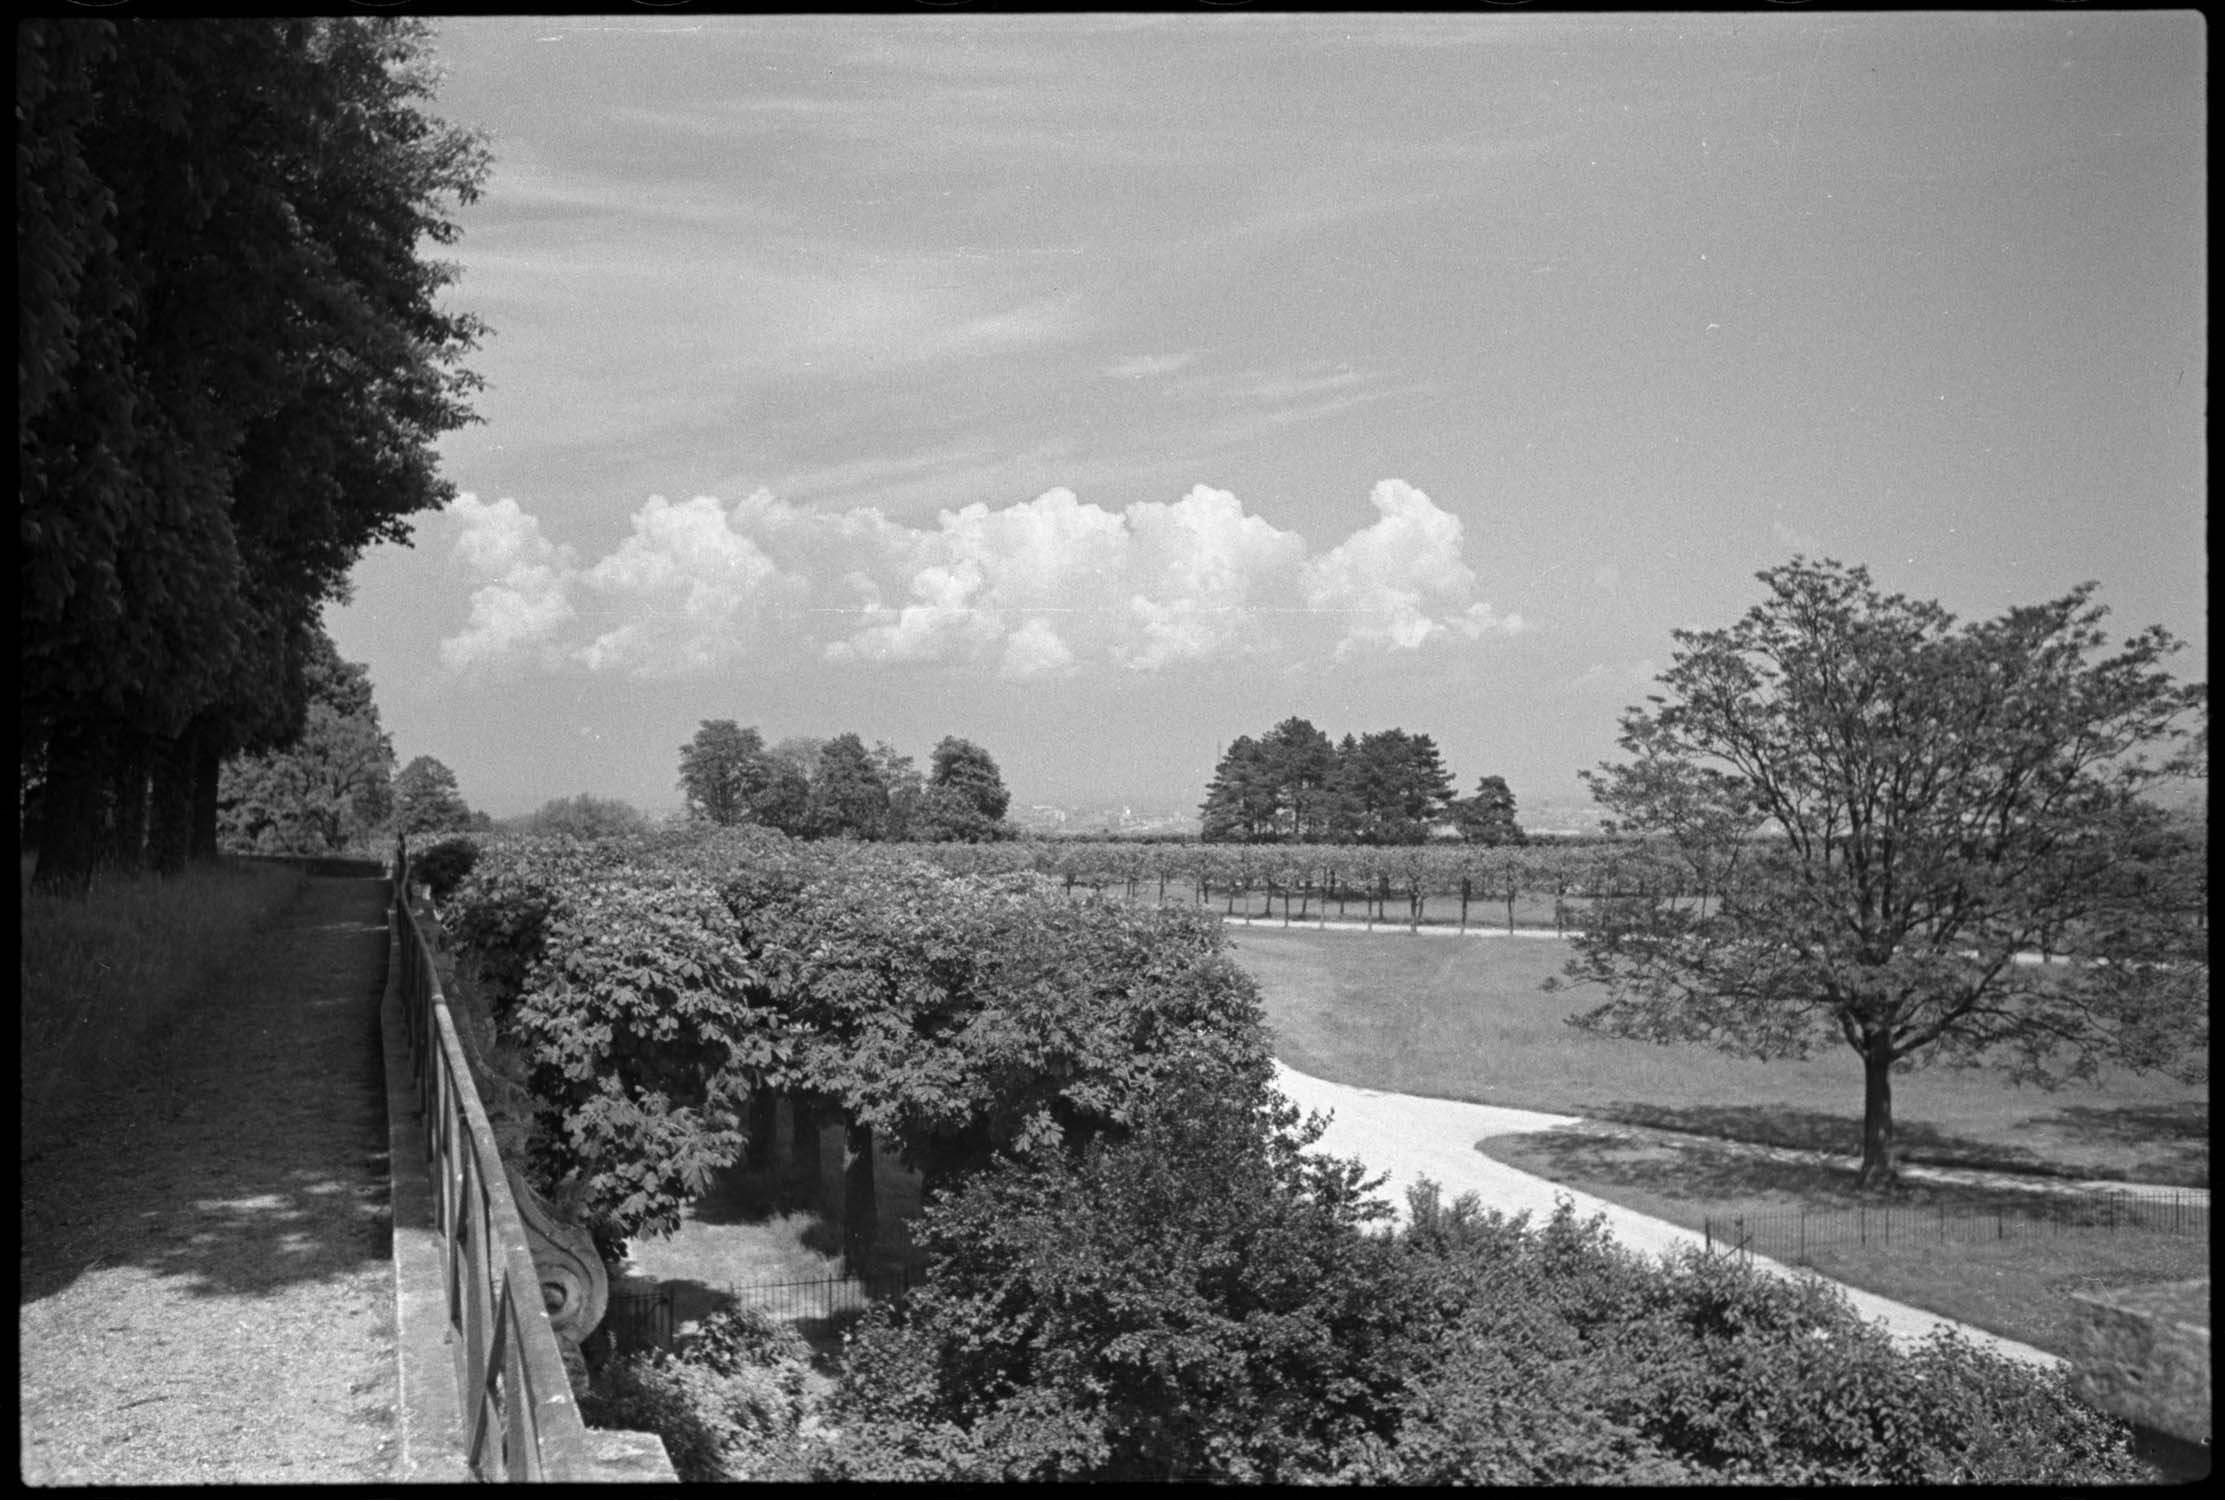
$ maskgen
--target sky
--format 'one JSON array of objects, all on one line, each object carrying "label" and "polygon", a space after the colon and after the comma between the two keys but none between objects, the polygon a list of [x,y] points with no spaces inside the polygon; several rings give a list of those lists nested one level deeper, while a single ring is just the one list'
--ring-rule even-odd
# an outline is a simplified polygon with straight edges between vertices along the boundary
[{"label": "sky", "polygon": [[1503,775],[1524,812],[1586,801],[1577,772],[1615,757],[1618,720],[1671,661],[1674,629],[1728,626],[1763,594],[1754,574],[1800,554],[1866,565],[1880,585],[1979,619],[2095,581],[2124,635],[2157,622],[2188,640],[2183,675],[2206,680],[2206,25],[2197,13],[2051,9],[2026,13],[921,15],[722,17],[664,8],[603,16],[440,20],[441,117],[485,131],[495,165],[482,197],[460,210],[451,301],[485,318],[479,422],[440,443],[457,502],[364,557],[326,623],[345,657],[367,663],[399,757],[443,760],[473,806],[503,816],[582,792],[674,809],[679,748],[706,718],[757,726],[767,740],[854,732],[925,761],[946,734],[988,749],[1020,808],[1095,801],[1194,809],[1225,746],[1298,715],[1335,737],[1394,727],[1433,736],[1462,791]]}]

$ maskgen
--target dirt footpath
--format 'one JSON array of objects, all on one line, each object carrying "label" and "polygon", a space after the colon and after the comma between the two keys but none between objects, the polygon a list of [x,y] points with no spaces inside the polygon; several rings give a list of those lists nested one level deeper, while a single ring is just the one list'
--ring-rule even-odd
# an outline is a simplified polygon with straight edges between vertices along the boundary
[{"label": "dirt footpath", "polygon": [[26,1482],[54,1484],[332,1483],[389,1480],[395,1452],[396,1373],[386,1131],[379,1011],[387,951],[383,881],[319,876],[220,981],[155,1032],[142,1055],[99,1097],[86,1100],[67,1144],[25,1164],[20,1268],[20,1470]]}]

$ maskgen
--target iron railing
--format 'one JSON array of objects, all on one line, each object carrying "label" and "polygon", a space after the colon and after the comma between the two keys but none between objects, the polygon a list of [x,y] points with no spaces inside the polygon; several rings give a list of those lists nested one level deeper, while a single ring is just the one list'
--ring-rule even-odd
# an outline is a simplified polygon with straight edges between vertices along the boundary
[{"label": "iron railing", "polygon": [[1847,1244],[1932,1244],[2033,1237],[2084,1230],[2208,1236],[2209,1208],[2207,1191],[2144,1190],[2064,1195],[2052,1201],[2021,1205],[1963,1206],[1888,1204],[1829,1210],[1804,1210],[1703,1217],[1703,1237],[1710,1253],[1763,1256],[1791,1265],[1808,1265],[1811,1251]]},{"label": "iron railing", "polygon": [[728,1286],[725,1290],[737,1302],[757,1309],[774,1318],[787,1321],[830,1320],[844,1314],[861,1314],[876,1303],[895,1300],[924,1281],[924,1271],[907,1268],[860,1277],[845,1276]]},{"label": "iron railing", "polygon": [[430,945],[411,910],[406,842],[396,843],[391,939],[435,1186],[436,1225],[443,1241],[449,1331],[465,1410],[467,1463],[477,1479],[518,1482],[558,1482],[595,1479],[589,1440],[547,1312],[527,1235],[441,986]]}]

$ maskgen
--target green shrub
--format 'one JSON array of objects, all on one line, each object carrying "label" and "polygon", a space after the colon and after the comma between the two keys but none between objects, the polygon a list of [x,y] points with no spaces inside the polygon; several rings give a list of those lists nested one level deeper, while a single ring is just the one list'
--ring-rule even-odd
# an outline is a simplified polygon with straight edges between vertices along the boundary
[{"label": "green shrub", "polygon": [[479,846],[471,840],[459,837],[442,840],[410,858],[410,869],[415,880],[429,887],[435,900],[446,904],[454,891],[469,874],[479,858]]},{"label": "green shrub", "polygon": [[2124,1426],[2070,1398],[2061,1372],[2035,1370],[1942,1334],[1910,1352],[1855,1313],[1835,1287],[1811,1277],[1792,1280],[1694,1250],[1653,1263],[1616,1246],[1598,1218],[1579,1222],[1566,1198],[1542,1227],[1478,1210],[1471,1195],[1448,1209],[1425,1184],[1402,1242],[1433,1311],[1430,1325],[1415,1324],[1419,1349],[1395,1440],[1360,1451],[1344,1478],[1407,1483],[1725,1482],[1787,1484],[1915,1483],[2076,1484],[2138,1480]]},{"label": "green shrub", "polygon": [[809,1356],[808,1346],[791,1325],[745,1303],[709,1313],[679,1342],[677,1353],[683,1359],[722,1374],[734,1374],[753,1367],[790,1367],[800,1386],[803,1365]]},{"label": "green shrub", "polygon": [[590,1426],[653,1432],[659,1436],[684,1483],[803,1478],[801,1430],[806,1409],[805,1374],[808,1349],[792,1330],[750,1307],[714,1312],[669,1355],[661,1351],[621,1357],[601,1371],[581,1409]]}]

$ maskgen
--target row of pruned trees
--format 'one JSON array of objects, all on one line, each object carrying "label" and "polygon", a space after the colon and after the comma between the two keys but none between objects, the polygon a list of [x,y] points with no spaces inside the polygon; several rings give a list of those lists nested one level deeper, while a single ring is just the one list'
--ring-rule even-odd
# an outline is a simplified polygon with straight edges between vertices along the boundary
[{"label": "row of pruned trees", "polygon": [[707,720],[680,753],[680,783],[689,816],[719,825],[756,824],[796,837],[879,841],[980,842],[1013,838],[1017,831],[1003,819],[1011,797],[989,752],[966,740],[946,736],[935,747],[926,773],[884,741],[868,750],[855,732],[827,739],[793,738],[768,747],[759,731],[730,720]]},{"label": "row of pruned trees", "polygon": [[476,378],[459,363],[484,330],[471,315],[441,305],[455,270],[423,253],[457,238],[451,208],[474,198],[489,166],[480,142],[426,112],[434,82],[425,23],[389,16],[172,21],[126,18],[31,19],[18,27],[20,789],[39,786],[36,881],[48,889],[83,890],[101,860],[168,871],[217,848],[220,765],[231,752],[289,743],[304,731],[322,654],[317,619],[370,543],[407,538],[407,517],[445,503],[452,490],[436,473],[434,441],[468,422]]},{"label": "row of pruned trees", "polygon": [[1240,736],[1222,756],[1201,809],[1201,837],[1208,841],[1349,844],[1416,844],[1443,832],[1483,844],[1523,843],[1526,836],[1516,820],[1514,797],[1503,777],[1482,776],[1474,793],[1462,799],[1431,737],[1394,728],[1335,741],[1304,718],[1291,717],[1258,738]]}]

